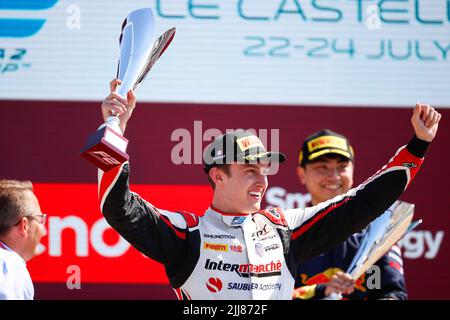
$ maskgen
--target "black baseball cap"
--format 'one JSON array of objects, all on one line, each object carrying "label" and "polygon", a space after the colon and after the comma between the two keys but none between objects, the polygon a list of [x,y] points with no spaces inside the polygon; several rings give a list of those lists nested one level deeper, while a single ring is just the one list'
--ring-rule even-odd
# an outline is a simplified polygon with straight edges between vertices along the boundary
[{"label": "black baseball cap", "polygon": [[354,152],[348,139],[344,136],[328,129],[324,129],[309,136],[303,143],[299,156],[299,165],[302,166],[315,160],[323,156],[332,154],[341,156],[351,161],[354,161]]},{"label": "black baseball cap", "polygon": [[206,147],[203,156],[204,171],[208,174],[212,167],[223,164],[240,163],[259,163],[267,161],[268,162],[284,162],[286,158],[284,154],[279,152],[267,151],[260,139],[252,132],[248,130],[238,129],[237,130],[230,132],[224,134],[216,137],[214,141]]}]

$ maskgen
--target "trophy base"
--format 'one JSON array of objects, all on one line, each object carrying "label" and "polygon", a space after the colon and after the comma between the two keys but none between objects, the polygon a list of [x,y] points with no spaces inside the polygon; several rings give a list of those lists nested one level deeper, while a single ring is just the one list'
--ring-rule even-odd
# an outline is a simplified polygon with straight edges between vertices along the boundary
[{"label": "trophy base", "polygon": [[128,144],[128,139],[120,135],[110,128],[105,126],[94,133],[89,137],[87,142],[80,152],[80,156],[86,159],[104,172],[106,172],[120,165],[128,160],[130,156],[125,152]]}]

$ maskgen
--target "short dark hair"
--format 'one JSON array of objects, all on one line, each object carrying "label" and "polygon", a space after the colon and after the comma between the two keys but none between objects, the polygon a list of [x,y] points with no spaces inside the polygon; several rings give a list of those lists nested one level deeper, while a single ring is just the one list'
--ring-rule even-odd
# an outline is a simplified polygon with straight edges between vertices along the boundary
[{"label": "short dark hair", "polygon": [[26,191],[33,191],[33,187],[31,181],[4,180],[0,180],[0,235],[5,234],[10,228],[14,226],[21,217],[25,209],[24,204],[25,195]]},{"label": "short dark hair", "polygon": [[[229,177],[231,176],[231,171],[230,169],[231,165],[229,164],[220,164],[212,166],[217,168],[223,171],[226,176]],[[208,170],[208,180],[213,189],[215,189],[215,185],[216,186],[214,182],[211,178]]]}]

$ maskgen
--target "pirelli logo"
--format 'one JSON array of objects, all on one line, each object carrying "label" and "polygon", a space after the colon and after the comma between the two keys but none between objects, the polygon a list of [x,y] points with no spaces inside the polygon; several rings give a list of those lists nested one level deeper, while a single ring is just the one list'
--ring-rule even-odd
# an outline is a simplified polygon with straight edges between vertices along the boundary
[{"label": "pirelli logo", "polygon": [[244,137],[236,140],[237,144],[238,144],[241,151],[245,151],[251,148],[257,147],[264,148],[263,144],[257,136],[247,136],[249,137]]},{"label": "pirelli logo", "polygon": [[334,136],[323,136],[316,138],[308,142],[308,148],[309,152],[312,152],[320,148],[338,148],[343,150],[347,150],[348,148],[346,140],[342,138]]},{"label": "pirelli logo", "polygon": [[220,244],[212,243],[205,242],[203,247],[205,248],[203,249],[216,251],[223,252],[228,252],[228,245],[224,244]]}]

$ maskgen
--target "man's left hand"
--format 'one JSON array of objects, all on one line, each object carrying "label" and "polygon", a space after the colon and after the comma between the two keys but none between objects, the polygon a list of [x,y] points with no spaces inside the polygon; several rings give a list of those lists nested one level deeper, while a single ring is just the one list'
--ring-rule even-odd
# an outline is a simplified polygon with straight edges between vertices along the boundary
[{"label": "man's left hand", "polygon": [[420,139],[425,141],[430,142],[434,139],[438,129],[438,125],[441,118],[441,114],[437,112],[434,108],[429,105],[425,104],[417,103],[414,109],[414,112],[411,121],[415,131],[416,136]]}]

